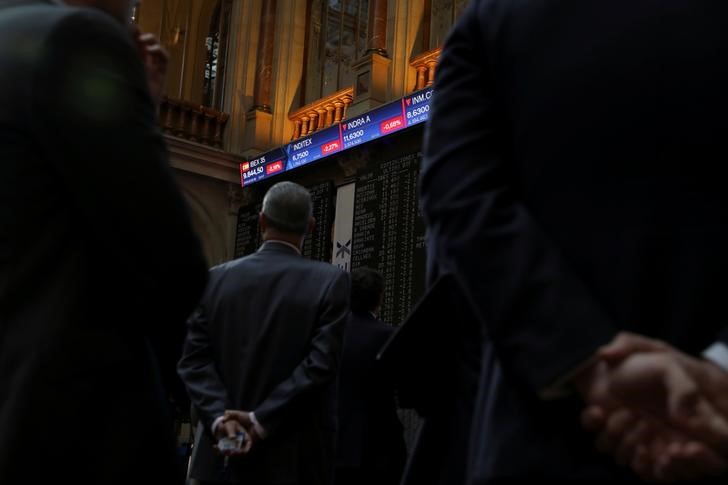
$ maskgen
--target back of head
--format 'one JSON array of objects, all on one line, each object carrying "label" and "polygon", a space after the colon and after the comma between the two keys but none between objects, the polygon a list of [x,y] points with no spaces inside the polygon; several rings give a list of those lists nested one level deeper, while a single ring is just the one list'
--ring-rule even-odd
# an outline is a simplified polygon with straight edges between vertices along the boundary
[{"label": "back of head", "polygon": [[263,200],[262,212],[265,216],[269,227],[285,233],[302,235],[306,233],[312,213],[312,203],[309,191],[300,185],[287,181],[274,184],[267,192]]},{"label": "back of head", "polygon": [[353,313],[363,314],[374,311],[380,304],[384,286],[383,276],[378,272],[370,268],[363,267],[355,269],[351,273],[351,309]]}]

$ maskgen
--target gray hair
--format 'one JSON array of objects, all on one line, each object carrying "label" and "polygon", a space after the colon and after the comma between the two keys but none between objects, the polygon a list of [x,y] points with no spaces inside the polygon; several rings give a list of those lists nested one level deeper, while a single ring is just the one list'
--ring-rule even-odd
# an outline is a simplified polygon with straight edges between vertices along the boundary
[{"label": "gray hair", "polygon": [[284,181],[273,185],[266,193],[263,200],[262,212],[265,216],[270,227],[277,230],[298,235],[306,233],[309,221],[312,215],[312,201],[309,191],[302,186],[292,182]]}]

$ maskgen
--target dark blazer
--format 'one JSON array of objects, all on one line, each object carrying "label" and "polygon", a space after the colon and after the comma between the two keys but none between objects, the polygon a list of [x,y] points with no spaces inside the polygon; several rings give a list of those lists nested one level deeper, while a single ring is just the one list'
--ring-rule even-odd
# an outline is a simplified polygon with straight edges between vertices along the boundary
[{"label": "dark blazer", "polygon": [[[285,484],[328,485],[331,473],[336,422],[334,403],[335,382],[349,302],[348,275],[332,265],[303,258],[290,247],[276,242],[266,242],[256,253],[211,269],[209,284],[198,309],[189,320],[188,336],[178,370],[200,415],[205,430],[191,468],[191,476],[204,480],[237,481],[254,484]],[[268,435],[248,456],[233,460],[225,467],[222,459],[213,452],[210,425],[226,408],[253,411]]]},{"label": "dark blazer", "polygon": [[451,274],[459,291],[439,303],[457,307],[460,296],[466,296],[468,315],[458,318],[460,327],[477,326],[482,338],[479,394],[473,419],[467,484],[552,477],[559,481],[624,483],[634,477],[594,451],[593,437],[579,429],[578,415],[582,404],[576,397],[547,401],[539,398],[539,393],[590,356],[621,329],[658,337],[694,355],[709,346],[727,325],[728,210],[726,122],[728,70],[728,32],[724,27],[728,4],[706,0],[681,0],[670,2],[548,0],[473,0],[447,40],[438,67],[421,180],[422,200],[436,274]]},{"label": "dark blazer", "polygon": [[394,327],[388,325],[369,314],[350,313],[345,333],[342,360],[339,376],[338,395],[339,422],[336,461],[336,466],[364,470],[385,470],[394,477],[394,483],[398,483],[403,467],[406,453],[402,425],[397,415],[394,388],[388,371],[376,359],[379,352],[394,331]]},{"label": "dark blazer", "polygon": [[132,40],[122,25],[100,11],[60,6],[45,2],[0,0],[0,484],[48,483],[65,474],[82,483],[131,483],[143,477],[156,483],[176,483],[173,431],[149,342],[170,342],[165,356],[180,355],[185,321],[201,294],[206,280],[206,265],[180,193],[167,163],[163,138],[159,132],[142,65]]}]

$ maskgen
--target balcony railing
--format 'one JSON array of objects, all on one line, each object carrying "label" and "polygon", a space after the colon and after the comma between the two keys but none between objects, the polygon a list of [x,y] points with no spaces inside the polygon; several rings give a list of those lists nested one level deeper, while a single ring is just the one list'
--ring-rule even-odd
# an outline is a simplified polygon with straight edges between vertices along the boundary
[{"label": "balcony railing", "polygon": [[174,99],[164,96],[161,102],[159,119],[164,132],[170,135],[218,148],[222,148],[225,128],[229,118],[228,114],[192,102]]},{"label": "balcony railing", "polygon": [[414,90],[415,91],[431,86],[434,82],[436,65],[441,53],[441,46],[432,50],[420,54],[410,59],[410,65],[417,70],[417,78]]},{"label": "balcony railing", "polygon": [[289,119],[293,125],[293,131],[292,140],[308,135],[314,132],[330,126],[346,118],[346,111],[353,99],[353,87],[349,87],[302,107],[289,115]]}]

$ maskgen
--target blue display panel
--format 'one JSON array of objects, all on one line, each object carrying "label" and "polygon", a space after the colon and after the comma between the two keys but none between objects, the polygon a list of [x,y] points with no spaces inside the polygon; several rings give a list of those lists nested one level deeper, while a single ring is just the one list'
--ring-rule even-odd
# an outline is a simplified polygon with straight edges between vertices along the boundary
[{"label": "blue display panel", "polygon": [[395,132],[424,122],[429,119],[430,105],[433,89],[430,87],[399,99],[356,117],[334,125],[264,154],[257,158],[241,164],[241,182],[244,186],[258,182],[274,175],[300,167],[343,150],[374,140]]},{"label": "blue display panel", "polygon": [[286,157],[282,148],[277,148],[254,159],[240,163],[241,184],[244,186],[260,181],[284,171],[285,169]]},{"label": "blue display panel", "polygon": [[341,123],[343,144],[345,149],[376,139],[405,127],[403,117],[402,100],[400,99],[359,116],[348,120]]},{"label": "blue display panel", "polygon": [[337,124],[330,127],[299,139],[289,144],[285,148],[288,160],[286,170],[290,170],[307,164],[319,159],[333,154],[341,150],[342,146],[340,124]]},{"label": "blue display panel", "polygon": [[430,106],[430,102],[433,92],[433,88],[428,88],[406,97],[402,100],[404,108],[406,122],[408,127],[427,121],[429,118]]}]

